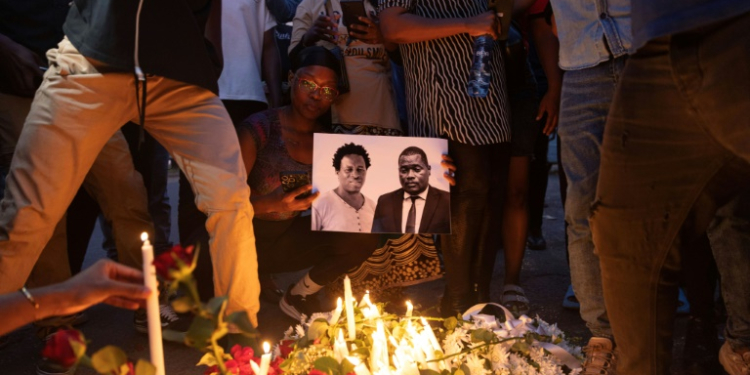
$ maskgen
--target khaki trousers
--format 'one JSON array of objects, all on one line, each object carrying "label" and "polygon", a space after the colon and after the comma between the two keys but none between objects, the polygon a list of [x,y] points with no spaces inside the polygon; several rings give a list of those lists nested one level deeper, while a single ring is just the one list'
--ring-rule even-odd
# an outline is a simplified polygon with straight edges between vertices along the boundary
[{"label": "khaki trousers", "polygon": [[[139,122],[136,101],[134,76],[129,73],[101,73],[64,38],[57,48],[48,52],[50,67],[36,95],[17,146],[8,179],[5,197],[0,204],[0,294],[12,291],[23,285],[43,248],[101,150],[123,124],[129,121]],[[256,315],[259,308],[259,288],[252,219],[253,214],[237,137],[229,117],[217,96],[205,89],[159,76],[149,76],[145,127],[171,154],[188,178],[195,194],[197,207],[208,215],[206,226],[210,236],[216,294],[229,296],[228,313],[241,310],[247,311],[252,322],[257,325]]]}]

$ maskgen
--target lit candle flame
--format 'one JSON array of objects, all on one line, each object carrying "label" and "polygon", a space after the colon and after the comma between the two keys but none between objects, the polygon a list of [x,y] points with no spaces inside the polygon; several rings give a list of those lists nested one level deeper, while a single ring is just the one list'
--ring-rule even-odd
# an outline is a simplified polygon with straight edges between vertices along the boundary
[{"label": "lit candle flame", "polygon": [[140,237],[141,237],[142,242],[144,242],[148,240],[148,234],[147,232],[143,232]]},{"label": "lit candle flame", "polygon": [[264,353],[269,353],[270,349],[270,344],[266,341],[264,341],[262,345],[263,347]]}]

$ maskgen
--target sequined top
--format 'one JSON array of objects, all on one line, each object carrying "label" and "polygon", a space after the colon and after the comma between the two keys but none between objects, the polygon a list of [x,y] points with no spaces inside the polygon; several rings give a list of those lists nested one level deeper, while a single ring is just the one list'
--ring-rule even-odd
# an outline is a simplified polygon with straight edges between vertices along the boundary
[{"label": "sequined top", "polygon": [[[280,177],[280,172],[305,172],[311,175],[312,165],[298,162],[290,156],[281,135],[281,126],[278,109],[272,109],[257,113],[242,122],[239,126],[248,130],[254,139],[257,152],[256,161],[248,177],[248,183],[254,196],[264,196],[282,189]],[[301,211],[292,211],[290,212],[278,212],[255,214],[256,218],[264,220],[275,221],[286,220],[299,215]]]}]

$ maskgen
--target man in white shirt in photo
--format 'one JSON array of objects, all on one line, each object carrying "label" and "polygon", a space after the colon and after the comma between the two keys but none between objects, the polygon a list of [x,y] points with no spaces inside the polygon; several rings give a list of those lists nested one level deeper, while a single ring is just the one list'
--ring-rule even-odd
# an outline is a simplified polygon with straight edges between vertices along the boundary
[{"label": "man in white shirt in photo", "polygon": [[369,155],[363,146],[352,143],[348,143],[338,148],[333,158],[333,165],[339,181],[339,186],[332,190],[321,194],[312,204],[312,230],[327,231],[356,232],[369,233],[372,225],[375,208],[374,201],[360,193],[365,182],[367,171],[371,164]]}]

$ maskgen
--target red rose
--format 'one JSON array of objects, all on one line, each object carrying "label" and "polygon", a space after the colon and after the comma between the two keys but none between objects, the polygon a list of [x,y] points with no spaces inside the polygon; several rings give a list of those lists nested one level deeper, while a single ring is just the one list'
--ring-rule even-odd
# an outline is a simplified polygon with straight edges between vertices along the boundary
[{"label": "red rose", "polygon": [[72,340],[85,346],[85,342],[82,335],[79,331],[71,329],[60,329],[47,341],[42,353],[43,357],[57,363],[66,368],[70,368],[78,361],[78,357],[75,353],[71,345]]},{"label": "red rose", "polygon": [[254,357],[254,352],[252,348],[248,347],[242,347],[237,344],[232,347],[230,351],[233,358],[237,361],[241,363],[247,363]]},{"label": "red rose", "polygon": [[136,375],[135,368],[134,370],[134,365],[132,362],[128,361],[127,363],[128,367],[128,372],[122,375]]},{"label": "red rose", "polygon": [[190,267],[193,262],[193,252],[194,248],[192,245],[185,248],[179,245],[174,245],[170,251],[162,253],[154,259],[153,263],[159,276],[166,280],[173,280],[173,278],[170,271],[175,271],[179,270],[176,259],[180,259],[186,266]]},{"label": "red rose", "polygon": [[316,369],[312,369],[308,374],[309,375],[328,375],[327,373]]},{"label": "red rose", "polygon": [[282,340],[279,344],[280,357],[287,358],[292,351],[294,350],[293,347],[294,341],[292,340]]}]

